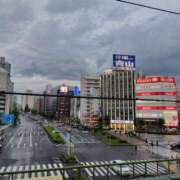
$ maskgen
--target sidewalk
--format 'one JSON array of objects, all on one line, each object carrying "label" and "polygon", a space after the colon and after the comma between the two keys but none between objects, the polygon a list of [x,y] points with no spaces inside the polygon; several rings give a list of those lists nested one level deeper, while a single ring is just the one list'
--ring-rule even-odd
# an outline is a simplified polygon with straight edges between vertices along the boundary
[{"label": "sidewalk", "polygon": [[132,137],[129,136],[124,134],[117,134],[110,132],[108,133],[122,140],[124,140],[131,144],[139,146],[138,148],[139,150],[139,148],[143,150],[148,151],[153,154],[155,154],[165,158],[175,158],[180,157],[180,153],[172,150],[166,147],[160,146],[162,145],[157,146],[153,146],[153,147],[149,144],[145,143],[144,140],[139,139],[139,138],[134,136]]},{"label": "sidewalk", "polygon": [[145,145],[145,142],[144,141],[139,139],[136,137],[129,136],[125,134],[118,134],[111,132],[107,132],[110,134],[122,140],[124,140],[128,142],[129,144],[136,145]]}]

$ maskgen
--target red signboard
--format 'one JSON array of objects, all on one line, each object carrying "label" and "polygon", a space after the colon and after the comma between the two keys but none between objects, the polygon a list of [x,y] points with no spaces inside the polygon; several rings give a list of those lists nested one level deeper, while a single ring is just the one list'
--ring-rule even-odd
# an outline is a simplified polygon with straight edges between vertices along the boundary
[{"label": "red signboard", "polygon": [[138,92],[137,91],[136,96],[176,96],[176,92]]},{"label": "red signboard", "polygon": [[136,110],[176,110],[177,109],[176,106],[136,106]]},{"label": "red signboard", "polygon": [[140,78],[136,80],[136,84],[151,83],[163,82],[172,83],[176,83],[176,81],[175,77],[165,77],[161,76],[163,77],[159,76],[154,76],[152,77]]}]

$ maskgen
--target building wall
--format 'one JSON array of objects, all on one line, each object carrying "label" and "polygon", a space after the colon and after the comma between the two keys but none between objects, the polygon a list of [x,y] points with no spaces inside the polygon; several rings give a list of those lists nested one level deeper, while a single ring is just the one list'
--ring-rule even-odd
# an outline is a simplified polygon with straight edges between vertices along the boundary
[{"label": "building wall", "polygon": [[[23,95],[21,99],[22,107],[22,108],[24,111],[27,104],[30,109],[34,109],[34,103],[35,97],[33,96]],[[30,90],[26,90],[25,93],[32,94],[32,91]]]},{"label": "building wall", "polygon": [[[101,76],[101,96],[104,97],[115,97],[125,99],[134,99],[134,71],[130,70],[113,70],[112,69],[105,71]],[[108,116],[110,117],[111,123],[111,127],[117,129],[121,129],[122,131],[126,131],[132,129],[133,129],[134,125],[135,113],[135,102],[131,100],[102,100],[101,103],[103,117]]]},{"label": "building wall", "polygon": [[[93,99],[81,98],[80,103],[80,120],[83,125],[88,126],[92,126],[97,125],[99,117],[97,112],[99,111],[100,107],[100,101],[96,99]],[[100,77],[98,76],[83,76],[81,77],[80,86],[81,92],[81,96],[100,96]]]},{"label": "building wall", "polygon": [[[13,92],[13,84],[10,79],[9,73],[6,70],[1,67],[0,68],[0,91],[4,91]],[[5,95],[0,95],[0,113],[7,113],[7,115],[10,111],[10,109],[12,105],[12,95],[8,95],[9,94]]]},{"label": "building wall", "polygon": [[[143,78],[137,79],[136,84],[136,98],[146,99],[165,100],[175,101],[176,99],[176,85],[175,78],[173,77],[153,76],[154,77],[148,76]],[[176,102],[160,101],[145,101],[139,100],[137,101],[136,102],[136,117],[138,118],[142,118],[147,121],[156,121],[159,119],[164,119],[165,121],[165,125],[168,127],[176,127],[178,122],[177,117],[177,111]]]}]

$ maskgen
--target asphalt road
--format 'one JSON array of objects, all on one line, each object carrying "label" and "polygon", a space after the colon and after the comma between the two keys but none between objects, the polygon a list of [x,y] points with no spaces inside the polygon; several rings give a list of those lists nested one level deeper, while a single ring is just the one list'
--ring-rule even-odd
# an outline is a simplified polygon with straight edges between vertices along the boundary
[{"label": "asphalt road", "polygon": [[[79,161],[83,162],[90,161],[107,161],[119,159],[124,160],[138,160],[147,159],[158,158],[160,157],[149,152],[142,148],[136,151],[134,146],[117,146],[115,147],[103,144],[97,137],[93,136],[88,132],[80,130],[76,128],[72,128],[71,137],[71,141],[73,142],[74,146],[74,150],[79,160]],[[59,129],[61,133],[64,137],[66,140],[67,136],[69,127],[61,127]]]},{"label": "asphalt road", "polygon": [[25,115],[26,116],[21,116],[21,124],[17,125],[16,127],[12,127],[8,129],[5,133],[5,142],[4,142],[2,151],[0,154],[0,166],[7,166],[9,165],[13,166],[37,164],[59,162],[58,157],[64,153],[65,149],[66,148],[62,145],[57,146],[50,141],[41,126],[36,122],[30,119]]}]

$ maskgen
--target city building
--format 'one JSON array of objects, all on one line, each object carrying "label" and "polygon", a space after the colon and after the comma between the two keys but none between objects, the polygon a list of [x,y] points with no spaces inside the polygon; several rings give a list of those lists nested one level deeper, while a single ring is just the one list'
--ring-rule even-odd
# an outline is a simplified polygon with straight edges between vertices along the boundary
[{"label": "city building", "polygon": [[[23,95],[21,99],[22,109],[24,111],[27,104],[28,106],[28,108],[32,110],[33,108],[34,110],[34,96],[28,95]],[[25,93],[32,94],[32,90],[26,90]]]},{"label": "city building", "polygon": [[[14,85],[10,78],[11,66],[9,63],[5,62],[5,58],[4,57],[0,57],[0,91],[13,92],[14,88]],[[4,113],[8,114],[10,111],[12,106],[12,102],[13,104],[12,97],[14,96],[6,94],[1,94],[0,97],[0,113]]]},{"label": "city building", "polygon": [[[148,122],[151,124],[155,123],[160,120],[163,120],[166,128],[177,128],[178,124],[178,119],[176,102],[176,80],[174,77],[158,76],[145,76],[147,77],[140,78],[136,80],[136,96],[139,100],[136,101],[136,118],[138,123],[138,120],[143,119],[143,121]],[[150,99],[149,101],[145,101],[146,99]],[[166,101],[159,101],[161,100],[168,100]],[[154,100],[160,100],[158,101],[152,101]]]},{"label": "city building", "polygon": [[[80,98],[71,98],[70,107],[70,117],[73,118],[80,119]],[[75,96],[80,96],[80,90],[78,86],[73,86],[75,87],[69,87],[71,94]]]},{"label": "city building", "polygon": [[130,70],[109,69],[104,72],[101,76],[101,96],[104,97],[113,97],[120,98],[120,100],[107,100],[103,99],[101,102],[101,105],[103,117],[108,116],[109,116],[110,120],[111,128],[122,131],[123,132],[129,131],[134,129],[135,109],[135,102],[132,100],[125,100],[128,99],[134,99],[134,71]]},{"label": "city building", "polygon": [[[100,117],[100,100],[96,99],[81,98],[80,101],[80,120],[82,125],[92,127],[97,125]],[[80,84],[81,96],[92,96],[97,97],[95,96],[100,96],[100,76],[91,76],[85,75],[87,76],[81,76]]]},{"label": "city building", "polygon": [[135,56],[127,55],[114,54],[113,57],[113,68],[111,69],[106,70],[102,75],[101,73],[101,96],[103,97],[114,98],[120,98],[118,99],[102,99],[101,102],[101,107],[103,119],[107,116],[109,117],[110,121],[110,127],[123,133],[134,129],[135,111],[135,101],[133,100],[135,97],[134,84],[134,80],[136,76],[135,67]]},{"label": "city building", "polygon": [[63,120],[65,119],[63,118],[70,118],[70,105],[71,99],[69,97],[65,97],[73,94],[71,94],[72,92],[67,85],[61,85],[57,92],[57,94],[61,96],[61,97],[58,98],[57,103],[57,115],[58,119]]},{"label": "city building", "polygon": [[7,71],[7,72],[10,77],[11,71],[11,64],[7,62],[6,63],[5,57],[0,57],[0,67]]},{"label": "city building", "polygon": [[176,95],[177,103],[177,108],[178,114],[179,126],[180,128],[180,89],[178,87],[177,89],[177,97]]}]

